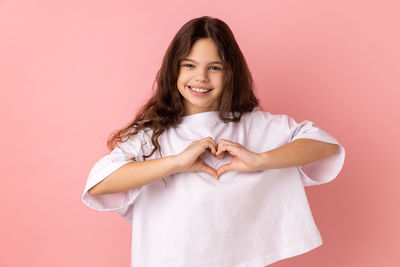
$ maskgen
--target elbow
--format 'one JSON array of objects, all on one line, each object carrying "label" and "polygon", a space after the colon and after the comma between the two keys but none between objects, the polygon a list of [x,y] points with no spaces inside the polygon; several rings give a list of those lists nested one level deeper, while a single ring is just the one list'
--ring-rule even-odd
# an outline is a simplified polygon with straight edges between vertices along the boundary
[{"label": "elbow", "polygon": [[339,153],[340,151],[340,145],[339,144],[335,144],[334,152],[333,153],[334,155]]},{"label": "elbow", "polygon": [[98,190],[98,186],[96,186],[92,187],[92,188],[88,190],[88,194],[92,196],[96,196],[101,194],[102,193]]},{"label": "elbow", "polygon": [[340,146],[337,144],[330,144],[329,149],[327,149],[327,154],[328,156],[332,156],[338,154],[340,151]]}]

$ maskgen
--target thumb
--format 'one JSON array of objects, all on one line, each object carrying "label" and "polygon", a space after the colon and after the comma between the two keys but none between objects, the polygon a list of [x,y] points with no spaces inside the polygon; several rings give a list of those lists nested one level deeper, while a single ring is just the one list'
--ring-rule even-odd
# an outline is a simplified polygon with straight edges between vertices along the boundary
[{"label": "thumb", "polygon": [[219,176],[224,173],[228,171],[230,171],[234,170],[232,163],[228,163],[230,164],[225,164],[220,166],[217,170],[217,172],[218,176]]},{"label": "thumb", "polygon": [[216,179],[218,179],[219,178],[217,173],[214,169],[207,165],[203,162],[201,162],[202,164],[201,171],[208,174],[212,176]]}]

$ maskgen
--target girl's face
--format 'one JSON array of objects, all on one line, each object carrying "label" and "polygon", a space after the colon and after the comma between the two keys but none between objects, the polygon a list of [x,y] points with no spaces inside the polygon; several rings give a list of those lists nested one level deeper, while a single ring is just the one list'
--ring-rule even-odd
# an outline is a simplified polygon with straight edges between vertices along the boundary
[{"label": "girl's face", "polygon": [[215,111],[219,109],[219,99],[222,93],[224,77],[224,66],[222,61],[218,54],[218,49],[213,40],[209,38],[203,38],[196,41],[193,45],[189,53],[180,63],[179,75],[177,81],[177,86],[180,93],[184,99],[184,107],[185,109],[184,116],[207,111]]}]

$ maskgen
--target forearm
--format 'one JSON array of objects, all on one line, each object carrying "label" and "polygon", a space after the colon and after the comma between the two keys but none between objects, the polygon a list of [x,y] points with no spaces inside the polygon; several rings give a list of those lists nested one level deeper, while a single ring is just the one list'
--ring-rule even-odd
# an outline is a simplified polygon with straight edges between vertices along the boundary
[{"label": "forearm", "polygon": [[262,169],[275,169],[306,165],[319,160],[333,155],[339,152],[339,145],[310,139],[298,139],[287,144],[277,148],[261,153],[262,161],[263,166]]},{"label": "forearm", "polygon": [[133,189],[160,179],[172,174],[178,171],[178,165],[175,156],[167,156],[167,157],[150,160],[127,163],[112,173],[106,178],[88,191],[90,195],[95,195],[113,193],[128,191],[128,190]]}]

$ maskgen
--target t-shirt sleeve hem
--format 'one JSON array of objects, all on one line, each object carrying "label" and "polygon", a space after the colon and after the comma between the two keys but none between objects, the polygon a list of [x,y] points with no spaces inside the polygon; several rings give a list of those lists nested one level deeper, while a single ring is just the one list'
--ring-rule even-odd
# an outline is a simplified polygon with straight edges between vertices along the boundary
[{"label": "t-shirt sleeve hem", "polygon": [[[130,206],[142,191],[142,187],[137,188],[124,192],[105,194],[93,196],[88,193],[91,188],[103,180],[107,177],[112,173],[124,165],[133,161],[121,161],[113,162],[107,159],[111,156],[107,155],[100,160],[97,164],[98,168],[93,168],[92,172],[89,175],[88,181],[81,198],[84,204],[93,209],[100,211],[113,211],[121,214],[126,212],[125,209]],[[108,163],[104,166],[104,162]]]},{"label": "t-shirt sleeve hem", "polygon": [[345,151],[344,147],[340,144],[336,142],[328,142],[333,143],[339,145],[339,152],[334,155],[320,160],[307,165],[299,166],[298,167],[302,180],[304,186],[308,186],[319,185],[324,184],[330,182],[336,178],[340,172],[343,166],[345,157]]},{"label": "t-shirt sleeve hem", "polygon": [[287,118],[289,127],[291,133],[290,142],[299,139],[310,139],[339,145],[339,152],[331,156],[314,162],[310,164],[299,166],[297,167],[298,169],[304,186],[319,185],[329,182],[336,178],[343,166],[345,155],[345,149],[336,139],[327,132],[317,126],[314,122],[306,120],[298,124],[291,116],[284,116]]}]

